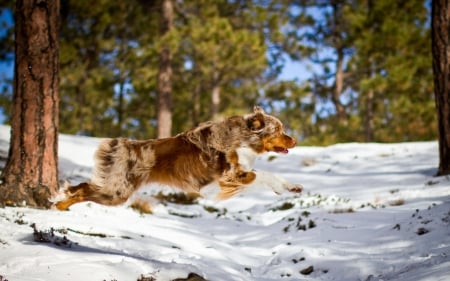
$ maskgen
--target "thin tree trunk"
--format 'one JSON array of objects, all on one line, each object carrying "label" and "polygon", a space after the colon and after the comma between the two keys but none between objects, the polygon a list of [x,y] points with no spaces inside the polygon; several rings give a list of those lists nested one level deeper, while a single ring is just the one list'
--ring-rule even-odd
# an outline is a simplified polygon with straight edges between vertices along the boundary
[{"label": "thin tree trunk", "polygon": [[336,68],[335,77],[335,81],[332,93],[332,101],[335,107],[337,120],[339,124],[347,121],[347,115],[345,109],[340,100],[340,97],[344,88],[344,72],[343,68],[344,60],[344,51],[343,42],[344,40],[339,30],[342,29],[342,4],[337,1],[333,1],[331,2],[333,13],[334,33],[333,40],[337,54]]},{"label": "thin tree trunk", "polygon": [[11,141],[8,159],[2,174],[2,184],[0,188],[0,205],[23,205],[43,207],[50,207],[49,197],[58,189],[58,171],[57,158],[59,85],[58,76],[59,59],[58,58],[57,21],[59,13],[59,0],[36,1],[32,0],[16,0],[16,30],[15,77],[13,101],[13,113],[11,123]]},{"label": "thin tree trunk", "polygon": [[[193,79],[195,86],[192,92],[192,110],[191,114],[192,126],[196,126],[200,123],[201,105],[202,79],[200,71],[198,65],[198,63],[194,63],[193,68]],[[194,58],[196,56],[195,52],[194,54]]]},{"label": "thin tree trunk", "polygon": [[87,78],[87,70],[85,70],[80,79],[78,79],[75,89],[76,96],[75,99],[78,104],[75,108],[76,125],[77,131],[83,135],[88,134],[92,134],[92,130],[87,128],[85,125],[86,124],[85,120],[86,116],[85,117],[86,113],[82,111],[87,105],[85,101],[86,99],[83,87],[85,82]]},{"label": "thin tree trunk", "polygon": [[[367,92],[367,96],[365,98],[366,108],[364,118],[364,128],[365,132],[364,133],[366,142],[370,142],[374,141],[374,108],[375,92],[373,88],[369,88]],[[367,65],[370,67],[367,72],[367,77],[373,79],[375,75],[375,63],[373,57],[372,51],[365,55],[367,56]],[[370,20],[373,16],[373,10],[374,0],[368,0],[366,4],[367,6],[367,16]],[[370,27],[371,29],[374,27]]]},{"label": "thin tree trunk", "polygon": [[125,84],[124,79],[122,76],[122,71],[120,75],[119,88],[118,103],[116,111],[117,111],[117,128],[115,132],[115,135],[119,137],[123,135],[122,129],[124,126],[124,111],[125,111],[124,107]]},{"label": "thin tree trunk", "polygon": [[197,126],[200,122],[199,115],[200,117],[200,95],[201,87],[200,83],[197,83],[193,91],[192,96],[192,112],[191,116],[192,120],[192,124],[193,126]]},{"label": "thin tree trunk", "polygon": [[216,120],[218,117],[220,102],[220,87],[217,85],[215,85],[212,90],[211,112],[211,118],[212,120]]},{"label": "thin tree trunk", "polygon": [[[171,104],[172,80],[171,82],[172,74],[171,64],[173,59],[168,46],[164,46],[160,54],[160,58],[158,80],[158,111],[157,115],[158,123],[158,138],[163,138],[171,136],[172,119]],[[172,29],[173,21],[173,5],[171,0],[163,0],[162,3],[161,28],[161,35],[163,36]]]},{"label": "thin tree trunk", "polygon": [[370,142],[374,141],[374,120],[373,122],[374,116],[374,91],[373,89],[369,89],[366,100],[365,124],[365,140],[366,142]]},{"label": "thin tree trunk", "polygon": [[340,95],[342,94],[344,83],[343,60],[344,57],[342,48],[337,50],[338,54],[338,58],[336,64],[335,82],[334,87],[332,94],[332,101],[335,106],[337,118],[339,123],[343,122],[347,120],[347,115],[345,111],[345,107],[342,104],[340,100]]},{"label": "thin tree trunk", "polygon": [[211,101],[210,112],[211,118],[212,120],[216,120],[219,112],[220,104],[220,93],[219,78],[219,74],[217,70],[215,70],[213,74],[213,83],[211,95]]},{"label": "thin tree trunk", "polygon": [[439,145],[439,159],[440,161],[437,175],[446,175],[450,174],[450,47],[449,43],[450,17],[450,4],[448,0],[432,0],[432,45],[433,63],[434,85],[434,89],[436,105],[438,117]]}]

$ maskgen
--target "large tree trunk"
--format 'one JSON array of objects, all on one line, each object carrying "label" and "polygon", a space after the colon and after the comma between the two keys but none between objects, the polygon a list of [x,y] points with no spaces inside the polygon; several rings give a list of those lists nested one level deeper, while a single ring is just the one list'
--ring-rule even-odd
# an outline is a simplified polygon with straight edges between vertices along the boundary
[{"label": "large tree trunk", "polygon": [[24,205],[40,207],[50,207],[50,202],[48,200],[51,194],[55,192],[58,186],[57,144],[58,132],[58,93],[59,89],[58,80],[58,63],[57,23],[59,12],[59,0],[16,0],[16,27],[15,38],[16,42],[15,65],[15,77],[13,101],[13,111],[11,123],[11,141],[8,159],[2,174],[2,183],[0,187],[0,205]]},{"label": "large tree trunk", "polygon": [[450,27],[450,4],[448,0],[432,0],[432,45],[433,63],[434,85],[434,89],[438,118],[439,142],[439,152],[440,162],[438,170],[438,175],[446,175],[450,174],[450,57],[449,33]]},{"label": "large tree trunk", "polygon": [[[158,123],[158,138],[163,138],[171,136],[172,119],[171,104],[172,80],[171,82],[172,74],[172,70],[171,65],[172,61],[172,57],[168,46],[163,46],[160,54],[160,58],[158,80],[158,111],[157,115]],[[161,30],[161,35],[163,36],[172,29],[173,21],[173,5],[171,0],[162,0]]]}]

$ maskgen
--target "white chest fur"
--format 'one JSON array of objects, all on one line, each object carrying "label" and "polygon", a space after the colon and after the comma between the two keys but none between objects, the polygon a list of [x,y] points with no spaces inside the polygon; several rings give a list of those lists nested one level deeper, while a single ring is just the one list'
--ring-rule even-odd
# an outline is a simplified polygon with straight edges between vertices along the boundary
[{"label": "white chest fur", "polygon": [[253,168],[254,163],[258,154],[252,149],[247,147],[241,147],[237,149],[236,150],[239,160],[238,162],[243,170],[247,171],[251,171]]}]

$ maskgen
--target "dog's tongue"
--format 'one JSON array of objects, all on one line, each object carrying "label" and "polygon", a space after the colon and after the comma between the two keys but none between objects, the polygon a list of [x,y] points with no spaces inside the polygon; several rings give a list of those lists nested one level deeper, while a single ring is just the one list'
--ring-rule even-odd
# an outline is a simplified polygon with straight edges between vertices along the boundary
[{"label": "dog's tongue", "polygon": [[278,153],[286,154],[288,153],[288,149],[280,147],[274,147],[274,151]]}]

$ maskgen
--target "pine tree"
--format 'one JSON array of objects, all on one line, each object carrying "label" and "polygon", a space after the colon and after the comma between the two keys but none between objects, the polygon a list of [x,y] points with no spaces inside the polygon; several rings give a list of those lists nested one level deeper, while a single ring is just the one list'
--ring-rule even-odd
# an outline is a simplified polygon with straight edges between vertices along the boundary
[{"label": "pine tree", "polygon": [[171,40],[179,43],[173,44],[174,52],[174,90],[177,94],[173,97],[177,106],[174,111],[174,125],[176,131],[186,129],[200,122],[220,117],[227,109],[227,115],[245,112],[254,104],[258,94],[257,82],[263,74],[268,65],[266,57],[267,49],[258,31],[233,22],[237,10],[229,8],[234,3],[224,2],[218,2],[213,4],[209,1],[185,1],[183,6],[178,6],[178,25]]},{"label": "pine tree", "polygon": [[[154,136],[155,102],[150,93],[155,90],[157,55],[153,50],[153,46],[157,32],[156,24],[158,12],[155,8],[155,3],[136,1],[119,2],[102,0],[93,5],[85,1],[64,1],[62,9],[61,42],[61,131],[65,133],[81,134],[93,136],[108,137],[120,136],[141,137],[147,137]],[[151,72],[151,76],[142,74]],[[148,31],[141,27],[146,26]]]},{"label": "pine tree", "polygon": [[[78,133],[95,136],[128,136],[136,138],[157,137],[158,121],[158,89],[159,59],[164,46],[170,52],[171,70],[172,132],[179,132],[211,118],[246,112],[254,103],[260,103],[277,113],[293,132],[310,142],[362,141],[366,140],[385,141],[424,140],[435,138],[437,130],[432,89],[429,18],[423,0],[407,1],[370,1],[354,0],[312,1],[215,1],[201,0],[173,1],[173,25],[169,32],[161,33],[161,1],[132,0],[125,2],[98,0],[94,6],[87,1],[63,1],[61,16],[63,22],[60,33],[61,81],[60,131],[67,133]],[[309,63],[314,78],[308,81],[281,81],[279,77],[287,58]],[[0,102],[2,108],[9,119],[10,92],[7,86]],[[0,37],[0,60],[4,60],[4,52],[8,50],[8,39]]]},{"label": "pine tree", "polygon": [[450,42],[449,36],[450,24],[450,3],[446,0],[432,0],[432,47],[433,61],[434,83],[434,91],[435,95],[438,119],[439,137],[439,166],[437,175],[441,176],[450,174],[450,60],[449,56]]},{"label": "pine tree", "polygon": [[2,174],[2,183],[0,187],[0,205],[24,205],[42,207],[49,207],[50,203],[49,198],[58,188],[58,170],[57,151],[58,129],[58,74],[59,64],[58,57],[57,24],[59,9],[59,0],[42,1],[16,0],[16,24],[15,77],[13,101],[13,114],[11,120],[11,143],[7,162]]},{"label": "pine tree", "polygon": [[114,127],[111,115],[113,105],[115,76],[112,64],[115,44],[114,40],[115,36],[114,29],[115,24],[113,20],[118,15],[105,13],[105,11],[113,11],[119,15],[122,11],[118,6],[106,1],[98,1],[95,6],[83,1],[63,1],[61,9],[60,53],[61,95],[60,131],[65,133],[95,136],[113,136]]},{"label": "pine tree", "polygon": [[[429,58],[429,30],[426,25],[427,19],[427,11],[422,1],[405,1],[401,2],[385,1],[357,1],[348,17],[352,33],[355,34],[355,52],[349,62],[349,67],[351,88],[356,94],[356,100],[358,113],[356,119],[364,130],[360,132],[360,140],[369,141],[402,141],[433,138],[433,118],[430,111],[433,101],[429,82],[431,78],[431,62]],[[401,13],[397,11],[406,11]]]}]

